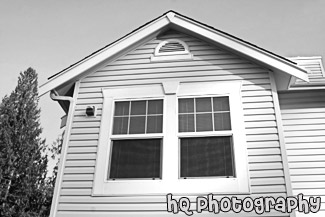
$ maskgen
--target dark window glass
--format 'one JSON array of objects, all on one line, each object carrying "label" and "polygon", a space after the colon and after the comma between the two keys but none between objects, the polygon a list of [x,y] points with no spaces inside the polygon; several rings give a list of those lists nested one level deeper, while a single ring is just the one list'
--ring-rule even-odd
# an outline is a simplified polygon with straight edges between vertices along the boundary
[{"label": "dark window glass", "polygon": [[229,108],[229,97],[214,97],[213,100],[213,105],[214,111],[227,111],[231,110]]},{"label": "dark window glass", "polygon": [[229,111],[224,113],[214,113],[214,120],[215,128],[216,132],[218,130],[231,130],[230,115]]},{"label": "dark window glass", "polygon": [[144,116],[131,116],[130,119],[129,134],[144,134],[145,132],[145,125],[146,117]]},{"label": "dark window glass", "polygon": [[194,114],[180,114],[179,117],[179,132],[193,132],[195,131],[194,126]]},{"label": "dark window glass", "polygon": [[211,97],[207,97],[209,98],[197,98],[195,99],[196,103],[196,112],[212,112],[211,99]]},{"label": "dark window glass", "polygon": [[115,105],[115,114],[113,115],[118,116],[128,116],[129,114],[129,106],[130,102],[116,102]]},{"label": "dark window glass", "polygon": [[157,115],[153,116],[148,116],[147,119],[147,133],[161,133],[162,131],[162,125],[163,119],[162,121],[163,116],[162,115],[156,116]]},{"label": "dark window glass", "polygon": [[212,113],[205,113],[203,114],[197,114],[196,117],[196,130],[197,132],[206,131],[213,131],[212,118]]},{"label": "dark window glass", "polygon": [[179,99],[179,113],[193,113],[194,111],[194,99],[192,98],[186,98],[184,99]]},{"label": "dark window glass", "polygon": [[110,166],[109,179],[138,178],[161,178],[161,139],[141,139],[137,140],[119,140],[113,141],[112,148],[111,161]]},{"label": "dark window glass", "polygon": [[187,177],[200,177],[217,176],[221,176],[234,177],[233,158],[231,137],[204,137],[200,138],[182,138],[180,146],[181,156],[181,166],[180,176],[184,178]]},{"label": "dark window glass", "polygon": [[114,120],[113,134],[127,134],[128,126],[128,117],[115,117]]},{"label": "dark window glass", "polygon": [[145,115],[146,113],[146,102],[148,101],[131,101],[131,115]]},{"label": "dark window glass", "polygon": [[163,101],[161,100],[149,100],[148,103],[148,114],[163,114]]}]

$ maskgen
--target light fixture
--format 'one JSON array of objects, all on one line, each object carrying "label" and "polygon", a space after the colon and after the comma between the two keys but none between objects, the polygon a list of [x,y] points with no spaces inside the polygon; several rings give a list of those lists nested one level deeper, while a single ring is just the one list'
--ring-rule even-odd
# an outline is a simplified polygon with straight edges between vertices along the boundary
[{"label": "light fixture", "polygon": [[96,107],[94,106],[88,106],[86,109],[86,114],[88,117],[95,116],[96,116]]}]

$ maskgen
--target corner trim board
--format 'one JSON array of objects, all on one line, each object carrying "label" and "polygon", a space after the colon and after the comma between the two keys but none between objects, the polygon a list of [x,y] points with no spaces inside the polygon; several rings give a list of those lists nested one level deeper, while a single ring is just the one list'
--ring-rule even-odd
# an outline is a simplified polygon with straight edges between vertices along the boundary
[{"label": "corner trim board", "polygon": [[61,190],[63,174],[65,165],[68,147],[73,119],[73,118],[76,102],[78,95],[78,90],[80,85],[80,81],[77,81],[74,90],[74,94],[70,101],[70,106],[68,114],[68,116],[66,124],[66,130],[64,135],[59,164],[59,168],[58,170],[57,177],[55,185],[54,194],[52,200],[51,208],[50,217],[56,217],[58,206],[59,199]]},{"label": "corner trim board", "polygon": [[[282,159],[284,174],[286,188],[287,192],[287,196],[293,196],[293,193],[292,188],[289,168],[285,142],[284,137],[284,131],[283,127],[282,118],[279,101],[278,96],[277,89],[274,76],[272,72],[269,72],[271,87],[272,96],[274,105],[276,121],[277,125],[279,139],[281,155]],[[294,211],[290,213],[290,217],[296,217],[295,211]]]}]

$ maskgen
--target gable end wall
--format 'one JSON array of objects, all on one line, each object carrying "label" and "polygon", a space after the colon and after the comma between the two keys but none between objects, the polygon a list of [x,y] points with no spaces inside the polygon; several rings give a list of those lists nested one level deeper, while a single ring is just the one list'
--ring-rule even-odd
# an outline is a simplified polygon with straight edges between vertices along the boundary
[{"label": "gable end wall", "polygon": [[[243,81],[242,92],[242,97],[248,152],[249,169],[252,197],[269,196],[279,197],[287,195],[276,121],[269,74],[267,70],[230,53],[192,37],[179,33],[172,33],[158,39],[154,39],[133,51],[82,79],[80,85],[74,113],[71,132],[61,186],[57,213],[57,217],[84,216],[113,216],[117,215],[126,216],[160,216],[167,215],[166,206],[166,199],[164,195],[156,196],[91,197],[99,133],[103,100],[100,88],[125,85],[156,84],[165,81],[213,81],[217,82],[224,81]],[[189,46],[191,52],[194,56],[193,60],[170,61],[160,62],[150,62],[150,58],[160,41],[169,38],[177,38],[186,42]],[[85,118],[85,108],[90,105],[94,105],[98,108],[96,118]],[[268,216],[289,216],[289,214],[274,212]],[[191,195],[190,200],[195,203],[196,195]],[[253,212],[247,216],[259,216]],[[238,197],[243,199],[247,195]]]}]

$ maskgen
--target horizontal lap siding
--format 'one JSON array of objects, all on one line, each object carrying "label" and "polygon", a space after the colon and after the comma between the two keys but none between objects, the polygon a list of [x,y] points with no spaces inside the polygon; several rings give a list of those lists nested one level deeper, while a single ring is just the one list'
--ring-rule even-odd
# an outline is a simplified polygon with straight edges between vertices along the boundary
[{"label": "horizontal lap siding", "polygon": [[[154,84],[172,80],[187,82],[196,81],[243,81],[242,95],[248,150],[248,156],[252,197],[269,196],[286,196],[286,191],[274,109],[269,76],[268,71],[230,53],[188,36],[178,34],[165,37],[178,38],[186,42],[194,56],[193,60],[168,61],[164,62],[150,62],[150,58],[159,41],[155,39],[94,73],[82,79],[72,125],[71,134],[60,195],[58,216],[73,216],[77,210],[79,216],[87,216],[91,211],[91,216],[104,216],[110,213],[114,215],[119,214],[132,216],[155,215],[161,216],[166,214],[166,196],[103,197],[91,197],[92,188],[95,165],[103,98],[100,90],[104,87],[144,84]],[[84,110],[89,105],[95,105],[98,109],[96,118],[85,118]],[[277,213],[272,213],[268,216],[288,216],[287,214]],[[195,196],[190,196],[191,201],[195,203]],[[256,216],[254,213],[250,214],[243,213],[243,215]]]},{"label": "horizontal lap siding", "polygon": [[322,210],[321,214],[325,216],[325,133],[325,90],[318,90],[316,91],[292,92],[283,93],[279,94],[280,104],[284,128],[285,139],[291,178],[294,194],[302,193],[308,196],[319,196],[323,197]]}]

